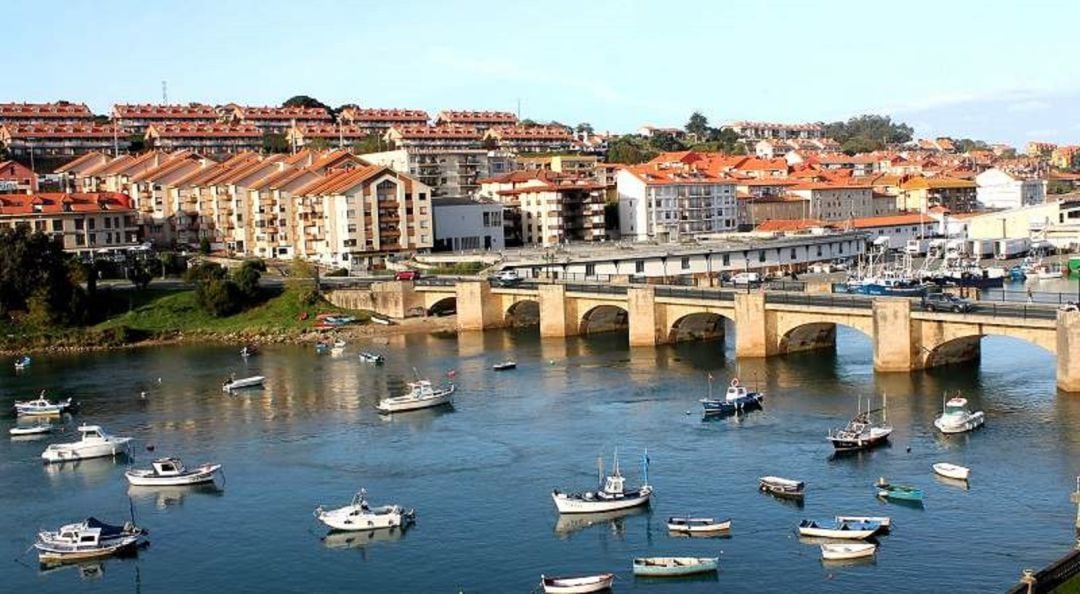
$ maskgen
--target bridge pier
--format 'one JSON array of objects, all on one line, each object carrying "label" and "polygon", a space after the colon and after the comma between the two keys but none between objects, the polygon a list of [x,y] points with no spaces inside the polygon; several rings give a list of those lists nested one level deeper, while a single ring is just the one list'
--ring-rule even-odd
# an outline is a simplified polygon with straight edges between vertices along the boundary
[{"label": "bridge pier", "polygon": [[1068,392],[1080,392],[1080,312],[1075,311],[1067,312],[1059,311],[1057,315],[1057,386],[1060,390]]},{"label": "bridge pier", "polygon": [[765,301],[764,292],[736,293],[735,296],[736,356],[740,358],[759,358],[766,357],[776,354],[775,339],[769,340],[769,325],[766,318]]},{"label": "bridge pier", "polygon": [[913,352],[919,348],[913,339],[911,328],[911,305],[907,299],[897,298],[878,298],[873,301],[872,308],[874,367],[875,371],[884,372],[908,372],[919,367],[920,357]]},{"label": "bridge pier", "polygon": [[576,315],[571,316],[567,303],[565,286],[560,284],[541,284],[538,289],[538,298],[540,314],[540,337],[561,337],[574,336],[579,333],[579,323]]},{"label": "bridge pier", "polygon": [[629,346],[655,346],[666,341],[666,336],[661,337],[662,328],[658,323],[655,295],[655,288],[651,286],[643,287],[630,287],[627,292],[629,331]]},{"label": "bridge pier", "polygon": [[501,308],[501,301],[492,298],[490,283],[486,281],[459,281],[456,285],[456,304],[458,329],[462,331],[482,330],[501,327],[505,325],[504,313]]}]

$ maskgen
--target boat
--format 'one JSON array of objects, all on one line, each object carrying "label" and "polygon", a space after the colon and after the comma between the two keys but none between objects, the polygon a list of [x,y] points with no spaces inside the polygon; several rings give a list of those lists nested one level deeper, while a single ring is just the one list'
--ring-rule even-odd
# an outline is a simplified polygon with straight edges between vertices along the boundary
[{"label": "boat", "polygon": [[45,398],[45,391],[43,390],[37,399],[29,401],[16,401],[14,404],[17,415],[24,416],[52,416],[59,415],[74,406],[70,397],[63,401],[51,402]]},{"label": "boat", "polygon": [[934,424],[942,433],[949,434],[961,433],[973,430],[983,425],[985,414],[981,411],[970,412],[967,407],[968,401],[961,397],[954,397],[943,403],[943,414],[934,420]]},{"label": "boat", "polygon": [[731,519],[716,520],[712,518],[700,518],[690,517],[686,518],[676,517],[670,517],[667,521],[667,527],[670,532],[693,535],[706,534],[711,534],[730,530],[731,526]]},{"label": "boat", "polygon": [[[887,423],[886,409],[884,402],[881,409],[871,409],[869,402],[866,411],[861,409],[861,398],[859,408],[856,416],[851,419],[845,427],[829,431],[827,439],[837,451],[853,451],[869,449],[886,443],[894,428]],[[880,412],[880,419],[875,420],[873,415]]]},{"label": "boat", "polygon": [[1037,280],[1050,280],[1063,278],[1064,274],[1060,267],[1040,266],[1034,271],[1034,275]]},{"label": "boat", "polygon": [[935,473],[945,478],[963,481],[967,481],[970,473],[970,468],[943,462],[933,464],[932,468]]},{"label": "boat", "polygon": [[828,560],[847,560],[864,558],[874,556],[877,546],[871,543],[847,543],[843,544],[822,544],[820,547],[823,559]]},{"label": "boat", "polygon": [[252,344],[250,345],[245,345],[240,351],[241,357],[246,358],[259,354],[259,349],[256,345]]},{"label": "boat", "polygon": [[382,325],[394,325],[394,321],[390,318],[379,314],[374,313],[370,315],[370,320],[374,323]]},{"label": "boat", "polygon": [[30,365],[32,361],[31,357],[27,355],[23,355],[15,360],[14,367],[16,371],[20,371],[25,369]]},{"label": "boat", "polygon": [[12,436],[22,436],[41,435],[50,433],[52,430],[52,425],[47,423],[40,423],[32,426],[17,426],[10,429],[8,433]]},{"label": "boat", "polygon": [[513,360],[508,360],[493,364],[492,369],[495,371],[502,371],[516,369],[517,363]]},{"label": "boat", "polygon": [[922,490],[914,487],[903,485],[891,485],[883,477],[874,485],[877,489],[877,496],[884,499],[891,500],[913,502],[922,502],[924,494]]},{"label": "boat", "polygon": [[132,469],[125,472],[125,476],[130,484],[134,486],[175,486],[192,485],[213,482],[218,471],[222,468],[221,464],[206,463],[191,469],[186,468],[179,458],[170,457],[153,460],[151,469]]},{"label": "boat", "polygon": [[634,576],[653,577],[673,577],[715,572],[718,570],[718,557],[642,557],[633,559],[633,572]]},{"label": "boat", "polygon": [[241,389],[262,386],[265,381],[265,376],[254,376],[237,379],[234,375],[223,381],[222,387],[222,391],[231,393],[233,391]]},{"label": "boat", "polygon": [[322,506],[317,507],[314,512],[314,516],[321,522],[334,530],[343,531],[359,531],[383,529],[399,527],[412,522],[415,518],[415,511],[396,505],[390,505],[375,507],[370,507],[366,499],[366,489],[361,489],[353,498],[350,504],[339,508],[327,510]]},{"label": "boat", "polygon": [[875,522],[824,520],[826,521],[802,520],[798,526],[798,532],[800,536],[860,540],[868,538],[878,532],[881,527],[880,523]]},{"label": "boat", "polygon": [[839,515],[834,518],[836,522],[873,522],[879,524],[879,533],[889,532],[891,529],[891,518],[886,516],[865,516]]},{"label": "boat", "polygon": [[581,576],[568,576],[548,577],[541,574],[541,585],[545,594],[585,594],[610,590],[615,576],[611,573]]},{"label": "boat", "polygon": [[647,452],[643,457],[643,483],[640,487],[627,491],[625,487],[625,479],[621,474],[616,450],[612,474],[603,477],[603,459],[598,459],[598,481],[601,486],[596,492],[568,493],[553,489],[552,497],[559,514],[606,512],[648,505],[654,489],[648,484],[648,468],[649,462]]},{"label": "boat", "polygon": [[331,345],[329,343],[322,341],[317,341],[314,346],[317,353],[321,353],[325,352],[330,349]]},{"label": "boat", "polygon": [[385,362],[385,358],[382,355],[365,351],[359,352],[359,357],[363,362],[379,365],[383,364]]},{"label": "boat", "polygon": [[718,415],[731,414],[747,410],[760,409],[765,396],[764,393],[749,390],[741,385],[738,378],[732,379],[723,399],[712,397],[712,377],[710,373],[709,380],[709,396],[700,400],[706,415]]},{"label": "boat", "polygon": [[1071,275],[1080,275],[1080,256],[1071,256],[1068,261],[1068,269]]},{"label": "boat", "polygon": [[791,498],[803,498],[805,486],[804,482],[772,476],[759,477],[759,490],[782,497]]},{"label": "boat", "polygon": [[81,436],[80,441],[67,443],[50,444],[40,456],[47,463],[67,462],[93,458],[115,456],[128,453],[132,438],[112,436],[101,427],[97,425],[81,425],[77,429]]},{"label": "boat", "polygon": [[408,383],[409,392],[401,396],[387,398],[380,400],[376,407],[379,412],[386,413],[403,412],[452,404],[452,396],[455,390],[455,386],[452,382],[444,387],[434,388],[429,380],[418,380]]},{"label": "boat", "polygon": [[121,526],[110,525],[91,517],[82,522],[65,525],[54,531],[40,531],[34,546],[38,551],[40,563],[50,563],[74,561],[110,556],[135,548],[147,532],[129,522]]}]

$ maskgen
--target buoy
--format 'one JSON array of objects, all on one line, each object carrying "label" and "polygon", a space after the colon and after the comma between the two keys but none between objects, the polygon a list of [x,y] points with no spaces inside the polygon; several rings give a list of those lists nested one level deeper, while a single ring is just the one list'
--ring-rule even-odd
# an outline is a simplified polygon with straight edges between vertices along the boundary
[{"label": "buoy", "polygon": [[151,452],[155,450],[155,446],[153,444],[149,444],[146,446],[146,450]]},{"label": "buoy", "polygon": [[911,452],[911,448],[909,445],[906,449],[906,452],[909,453]]},{"label": "buoy", "polygon": [[162,383],[162,379],[163,378],[159,377],[158,376],[157,381],[160,385]]},{"label": "buoy", "polygon": [[141,391],[140,396],[143,399],[147,398],[146,397],[146,393],[145,391]]}]

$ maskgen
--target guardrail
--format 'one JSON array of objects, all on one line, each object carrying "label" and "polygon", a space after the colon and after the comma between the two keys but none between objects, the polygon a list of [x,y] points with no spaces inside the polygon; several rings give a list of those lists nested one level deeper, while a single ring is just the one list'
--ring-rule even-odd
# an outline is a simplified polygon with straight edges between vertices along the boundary
[{"label": "guardrail", "polygon": [[1074,292],[1056,292],[1034,291],[1029,293],[1025,291],[1007,291],[1003,289],[986,289],[980,293],[979,302],[983,301],[1045,304],[1052,305],[1064,305],[1075,302],[1080,302],[1080,293]]},{"label": "guardrail", "polygon": [[[1057,316],[1057,308],[1051,305],[998,303],[978,301],[974,303],[974,310],[967,312],[957,312],[940,310],[934,313],[953,316],[978,315],[984,315],[1022,319],[1055,320]],[[920,301],[912,299],[911,304],[912,311],[925,311]]]},{"label": "guardrail", "polygon": [[655,296],[660,297],[664,297],[694,299],[726,301],[735,301],[734,293],[730,291],[722,291],[715,289],[711,289],[687,287],[661,286],[655,287]]},{"label": "guardrail", "polygon": [[567,283],[564,285],[567,293],[575,292],[580,293],[610,294],[617,295],[626,295],[628,291],[629,287],[624,285],[589,284],[571,283]]},{"label": "guardrail", "polygon": [[873,299],[868,296],[846,296],[827,294],[814,294],[774,293],[765,293],[765,303],[781,304],[864,309],[871,309],[873,305]]}]

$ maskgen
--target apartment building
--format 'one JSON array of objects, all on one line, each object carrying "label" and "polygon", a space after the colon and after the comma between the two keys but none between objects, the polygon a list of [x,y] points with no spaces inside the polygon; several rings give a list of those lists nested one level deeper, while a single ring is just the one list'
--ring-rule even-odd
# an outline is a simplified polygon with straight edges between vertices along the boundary
[{"label": "apartment building", "polygon": [[975,211],[977,204],[977,184],[973,181],[943,176],[937,177],[911,176],[901,180],[898,187],[899,191],[896,197],[896,208],[901,211],[925,213],[935,207],[943,207],[954,213],[963,213]]},{"label": "apartment building", "polygon": [[262,147],[263,131],[251,124],[216,123],[210,124],[201,123],[197,124],[152,124],[147,127],[145,137],[147,145],[152,148],[169,151],[189,150],[208,155],[222,155],[235,154],[245,151],[259,151]]},{"label": "apartment building", "polygon": [[[848,219],[870,217],[882,214],[883,206],[875,207],[872,186],[856,183],[828,182],[807,182],[788,188],[788,193],[807,201],[809,205],[808,218],[826,221],[840,221]],[[895,203],[891,209],[895,213]]]},{"label": "apartment building", "polygon": [[174,124],[213,124],[219,120],[219,115],[215,107],[199,103],[190,103],[185,105],[155,104],[114,104],[112,112],[113,120],[125,134],[144,135],[150,125],[160,126]]},{"label": "apartment building", "polygon": [[548,246],[577,241],[602,241],[607,239],[604,217],[605,187],[587,177],[540,170],[530,171],[518,171],[482,180],[480,196],[497,201],[504,205],[504,219],[508,245],[539,245]]},{"label": "apartment building", "polygon": [[92,123],[2,123],[0,127],[0,146],[9,152],[11,156],[25,160],[32,157],[59,157],[72,156],[94,151],[107,152],[125,151],[131,144],[113,125],[100,125]]},{"label": "apartment building", "polygon": [[722,126],[722,129],[730,129],[745,139],[753,141],[765,139],[813,139],[825,137],[824,126],[815,123],[793,124],[774,123],[768,122],[738,121]]},{"label": "apartment building", "polygon": [[991,168],[975,176],[977,203],[984,208],[1000,208],[1007,209],[1043,203],[1046,199],[1046,180],[1031,176],[1027,176],[997,168]]},{"label": "apartment building", "polygon": [[102,191],[102,193],[68,193],[0,194],[0,229],[13,228],[24,225],[32,230],[52,235],[60,240],[65,250],[73,253],[94,252],[105,249],[129,248],[139,244],[139,223],[127,195]]},{"label": "apartment building", "polygon": [[784,157],[793,152],[799,152],[807,154],[830,151],[834,152],[839,151],[841,147],[839,143],[831,139],[822,137],[816,138],[762,139],[753,144],[754,153],[758,158],[769,159],[780,157]]},{"label": "apartment building", "polygon": [[54,103],[0,103],[0,123],[25,124],[88,124],[93,123],[94,115],[85,104],[81,103],[58,102]]},{"label": "apartment building", "polygon": [[501,203],[490,199],[474,198],[437,198],[432,201],[433,210],[434,238],[433,251],[503,250],[505,246],[503,214],[504,208]]},{"label": "apartment building", "polygon": [[384,165],[415,176],[419,181],[429,187],[436,197],[457,197],[473,195],[480,189],[479,180],[492,174],[492,156],[481,146],[482,133],[474,127],[448,126],[393,126],[386,133],[383,138],[393,150],[362,155],[366,161]]},{"label": "apartment building", "polygon": [[511,112],[488,111],[467,111],[445,110],[437,114],[434,122],[435,126],[444,125],[459,125],[475,127],[480,130],[485,130],[489,128],[505,126],[515,126],[519,123],[517,116]]},{"label": "apartment building", "polygon": [[370,133],[383,134],[391,127],[427,126],[430,117],[426,111],[410,109],[385,109],[375,108],[345,107],[338,115],[339,120],[343,123],[356,126]]},{"label": "apartment building", "polygon": [[325,147],[345,148],[363,140],[372,134],[369,130],[359,125],[339,123],[298,124],[289,128],[285,135],[286,139],[293,148],[308,146],[312,143]]},{"label": "apartment building", "polygon": [[36,173],[27,167],[15,161],[9,160],[7,161],[0,161],[0,193],[36,193],[38,190],[38,181]]},{"label": "apartment building", "polygon": [[330,112],[322,107],[308,107],[242,106],[235,104],[228,104],[218,108],[221,119],[226,122],[234,124],[242,124],[255,127],[263,134],[269,133],[283,134],[295,124],[299,125],[318,124],[333,124],[333,118]]},{"label": "apartment building", "polygon": [[616,177],[620,229],[623,237],[640,241],[654,239],[662,241],[674,241],[703,234],[735,231],[737,227],[736,181],[708,168],[707,161],[689,153],[678,159],[671,159],[663,155],[646,164],[628,167],[619,170]]},{"label": "apartment building", "polygon": [[574,138],[570,130],[561,126],[496,126],[487,130],[484,136],[485,140],[494,144],[498,150],[516,153],[543,152],[556,152],[569,150],[574,142]]},{"label": "apartment building", "polygon": [[594,176],[600,158],[593,155],[553,155],[533,156],[524,155],[513,157],[513,170],[536,171],[543,170],[576,175]]}]

